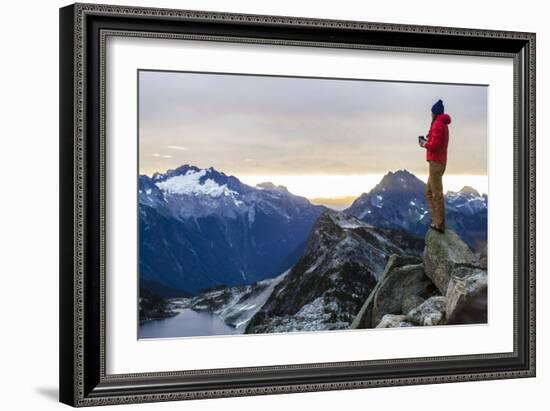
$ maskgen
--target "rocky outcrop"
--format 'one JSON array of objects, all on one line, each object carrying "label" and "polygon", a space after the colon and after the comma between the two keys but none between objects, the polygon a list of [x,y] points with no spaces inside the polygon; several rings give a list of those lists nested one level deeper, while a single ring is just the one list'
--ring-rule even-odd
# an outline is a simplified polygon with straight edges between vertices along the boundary
[{"label": "rocky outcrop", "polygon": [[480,263],[481,267],[485,269],[487,269],[487,245],[485,245],[480,252],[478,256]]},{"label": "rocky outcrop", "polygon": [[410,327],[415,324],[408,322],[406,316],[402,315],[387,314],[382,317],[376,328],[389,328],[406,327]]},{"label": "rocky outcrop", "polygon": [[378,282],[366,300],[352,323],[351,328],[384,328],[410,326],[428,326],[450,324],[462,324],[485,323],[487,319],[487,272],[483,263],[453,231],[448,230],[443,234],[430,230],[426,237],[423,259],[413,257],[393,255],[389,260]]},{"label": "rocky outcrop", "polygon": [[[369,296],[358,313],[350,328],[368,328],[377,327],[385,316],[390,315],[398,316],[408,314],[409,311],[422,303],[428,298],[437,294],[438,290],[424,272],[422,261],[419,257],[392,255],[378,283]],[[386,328],[397,319],[389,316],[383,328]]]},{"label": "rocky outcrop", "polygon": [[449,282],[447,292],[447,301],[446,310],[449,324],[464,324],[487,323],[487,272],[481,269],[462,268],[456,271]]},{"label": "rocky outcrop", "polygon": [[424,265],[426,274],[438,288],[442,294],[446,293],[449,281],[455,269],[466,266],[469,267],[480,267],[479,261],[471,250],[458,236],[454,231],[448,229],[442,234],[434,230],[429,230],[425,238],[424,261]]},{"label": "rocky outcrop", "polygon": [[437,291],[430,280],[424,273],[424,269],[422,264],[409,264],[394,269],[383,279],[381,284],[374,297],[372,316],[372,323],[377,324],[385,314],[400,314],[404,312],[402,310],[404,301],[416,297],[425,299],[433,295]]},{"label": "rocky outcrop", "polygon": [[407,313],[411,311],[412,309],[417,307],[422,304],[425,300],[425,299],[417,295],[407,295],[403,300],[401,304],[401,310],[403,313]]},{"label": "rocky outcrop", "polygon": [[350,326],[351,329],[366,328],[371,328],[377,325],[373,323],[373,310],[375,297],[378,295],[378,291],[384,283],[384,279],[392,272],[396,269],[404,266],[420,264],[422,260],[418,257],[414,256],[402,256],[393,254],[390,258],[384,270],[380,276],[377,284],[361,307],[361,308]]},{"label": "rocky outcrop", "polygon": [[444,324],[446,319],[447,298],[443,296],[434,296],[425,301],[418,306],[409,311],[405,317],[407,321],[411,322],[416,325],[425,326]]},{"label": "rocky outcrop", "polygon": [[[419,257],[402,260],[419,264],[423,246],[422,239],[405,233],[385,228],[376,228],[351,216],[333,211],[322,213],[314,226],[307,243],[305,253],[284,279],[275,287],[269,298],[247,325],[245,333],[283,332],[313,330],[348,329],[364,302],[364,296],[369,295],[380,279],[391,255],[396,254],[415,254]],[[391,313],[393,309],[386,309],[381,301],[378,311],[382,314]]]}]

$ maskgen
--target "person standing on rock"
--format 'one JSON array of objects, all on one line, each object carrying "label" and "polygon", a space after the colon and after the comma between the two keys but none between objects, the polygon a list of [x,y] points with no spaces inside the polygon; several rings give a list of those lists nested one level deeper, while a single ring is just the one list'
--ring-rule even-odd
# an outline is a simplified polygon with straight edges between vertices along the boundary
[{"label": "person standing on rock", "polygon": [[447,151],[449,136],[449,130],[448,126],[451,122],[450,116],[444,112],[443,100],[439,100],[431,107],[432,119],[430,129],[427,138],[419,139],[419,145],[426,149],[426,159],[429,165],[429,175],[425,193],[432,221],[430,228],[442,233],[445,231],[445,209],[442,179],[446,167],[447,159]]}]

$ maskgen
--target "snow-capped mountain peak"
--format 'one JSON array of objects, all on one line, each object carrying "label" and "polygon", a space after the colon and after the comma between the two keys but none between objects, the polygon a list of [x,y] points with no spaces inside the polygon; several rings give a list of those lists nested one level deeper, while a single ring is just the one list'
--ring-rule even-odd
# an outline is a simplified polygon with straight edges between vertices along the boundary
[{"label": "snow-capped mountain peak", "polygon": [[221,284],[246,284],[269,277],[286,269],[299,257],[312,226],[324,208],[278,187],[254,187],[244,184],[236,177],[222,173],[211,167],[205,168],[186,165],[149,177],[141,174],[139,182],[140,222],[142,252],[140,258],[142,277],[151,282],[184,290],[189,294],[194,294],[203,288]]},{"label": "snow-capped mountain peak", "polygon": [[205,168],[201,168],[191,165],[186,164],[173,169],[168,170],[163,173],[156,172],[150,179],[155,183],[164,182],[174,177],[181,176],[194,176],[194,178],[198,178],[198,183],[203,184],[205,180],[211,180],[221,186],[225,185],[232,191],[242,192],[250,190],[252,188],[241,182],[237,177],[229,176],[224,173],[219,171],[212,167]]},{"label": "snow-capped mountain peak", "polygon": [[463,214],[468,216],[473,215],[482,211],[486,212],[487,208],[487,194],[481,194],[476,190],[469,186],[465,186],[460,191],[456,192],[450,191],[446,193],[445,197],[450,210],[457,210]]},{"label": "snow-capped mountain peak", "polygon": [[[345,212],[373,225],[406,230],[416,235],[423,237],[428,229],[431,219],[425,197],[425,183],[406,170],[400,170],[387,173],[377,185],[370,191],[359,196]],[[481,248],[486,241],[487,194],[481,195],[473,188],[466,186],[458,192],[450,192],[445,193],[446,214],[448,226],[456,231],[472,248]]]},{"label": "snow-capped mountain peak", "polygon": [[227,184],[219,184],[213,179],[208,177],[207,174],[213,170],[208,169],[197,170],[190,168],[183,174],[178,174],[161,181],[156,182],[155,185],[162,191],[169,194],[188,195],[205,195],[213,197],[228,196],[234,197],[239,195],[237,192],[228,188]]}]

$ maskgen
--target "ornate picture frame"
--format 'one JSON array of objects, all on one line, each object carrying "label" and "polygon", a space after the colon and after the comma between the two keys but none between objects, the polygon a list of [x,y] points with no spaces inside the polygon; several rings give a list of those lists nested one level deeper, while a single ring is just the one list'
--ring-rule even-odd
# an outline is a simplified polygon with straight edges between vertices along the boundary
[{"label": "ornate picture frame", "polygon": [[[84,4],[76,4],[60,9],[60,357],[60,401],[73,406],[84,406],[361,388],[531,377],[535,377],[535,34],[531,33],[286,17]],[[109,374],[106,369],[107,344],[106,263],[108,252],[105,241],[109,218],[106,214],[106,121],[106,40],[112,36],[163,39],[186,39],[221,42],[382,51],[511,59],[513,63],[513,146],[513,252],[513,351],[430,357],[363,360],[228,368],[194,369],[136,373]]]}]

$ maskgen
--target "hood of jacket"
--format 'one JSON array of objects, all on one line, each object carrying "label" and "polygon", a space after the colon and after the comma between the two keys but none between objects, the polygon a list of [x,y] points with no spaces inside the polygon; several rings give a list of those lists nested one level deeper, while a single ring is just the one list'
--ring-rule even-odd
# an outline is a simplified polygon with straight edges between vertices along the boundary
[{"label": "hood of jacket", "polygon": [[440,121],[447,125],[451,123],[451,118],[448,114],[445,113],[437,115],[435,121]]}]

